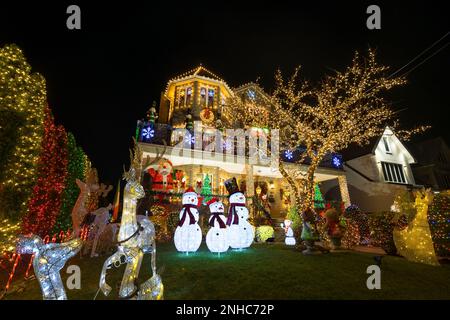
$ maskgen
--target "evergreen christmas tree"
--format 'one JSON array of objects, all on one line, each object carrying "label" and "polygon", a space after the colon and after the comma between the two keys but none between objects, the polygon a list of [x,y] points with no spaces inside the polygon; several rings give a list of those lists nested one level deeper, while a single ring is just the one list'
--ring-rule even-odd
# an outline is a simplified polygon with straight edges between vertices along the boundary
[{"label": "evergreen christmas tree", "polygon": [[57,217],[61,208],[62,199],[62,195],[64,191],[67,174],[68,155],[67,148],[67,135],[63,127],[55,125],[53,117],[49,108],[47,106],[46,111],[45,128],[44,137],[42,141],[42,149],[38,164],[38,179],[36,184],[33,189],[32,195],[28,204],[28,213],[23,217],[22,233],[32,233],[43,237],[50,233],[56,222]]},{"label": "evergreen christmas tree", "polygon": [[325,207],[324,200],[319,186],[316,182],[314,192],[314,207],[317,209],[324,209]]},{"label": "evergreen christmas tree", "polygon": [[203,197],[203,204],[206,205],[206,204],[212,197],[212,191],[211,184],[210,180],[209,175],[206,175],[203,181],[201,192],[201,196]]},{"label": "evergreen christmas tree", "polygon": [[0,216],[8,216],[12,218],[17,218],[26,212],[26,206],[36,180],[36,170],[41,148],[41,144],[43,135],[44,111],[46,104],[46,89],[44,77],[37,73],[31,73],[31,68],[21,50],[16,45],[6,45],[0,49],[0,135],[1,139],[0,148],[0,204]]},{"label": "evergreen christmas tree", "polygon": [[75,138],[73,134],[69,132],[68,137],[67,149],[68,153],[68,171],[65,183],[65,187],[62,198],[61,210],[56,223],[53,229],[53,233],[57,233],[63,230],[67,230],[72,224],[71,212],[80,192],[79,188],[76,183],[76,179],[84,181],[84,167],[85,163],[84,159],[85,155],[81,147],[77,146]]}]

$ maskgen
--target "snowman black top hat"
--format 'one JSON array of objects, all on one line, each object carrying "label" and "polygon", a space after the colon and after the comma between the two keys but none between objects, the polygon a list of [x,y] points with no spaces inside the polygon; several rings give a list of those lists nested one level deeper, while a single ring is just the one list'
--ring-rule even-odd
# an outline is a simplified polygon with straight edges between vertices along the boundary
[{"label": "snowman black top hat", "polygon": [[235,177],[234,177],[230,179],[229,179],[224,182],[224,184],[230,196],[235,193],[240,192],[239,188],[238,187],[237,182]]}]

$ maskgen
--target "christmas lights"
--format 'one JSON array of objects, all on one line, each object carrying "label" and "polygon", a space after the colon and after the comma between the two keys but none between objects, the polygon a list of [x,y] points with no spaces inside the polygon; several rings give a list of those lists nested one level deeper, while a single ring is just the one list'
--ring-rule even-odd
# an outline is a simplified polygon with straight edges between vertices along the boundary
[{"label": "christmas lights", "polygon": [[[293,150],[301,146],[306,148],[299,157],[295,157],[295,162],[308,166],[306,170],[284,166],[283,161],[279,162],[279,171],[291,186],[297,207],[301,211],[313,206],[315,180],[314,175],[317,168],[326,155],[345,149],[352,144],[363,145],[369,142],[371,138],[379,136],[388,122],[392,123],[391,127],[403,136],[420,132],[427,128],[421,127],[408,131],[398,129],[398,123],[394,118],[396,113],[380,94],[405,83],[404,77],[387,77],[388,67],[382,66],[375,61],[375,50],[369,50],[367,59],[363,59],[356,53],[351,65],[343,71],[324,78],[318,85],[314,86],[307,82],[299,80],[300,68],[295,69],[291,77],[285,79],[280,70],[275,73],[275,89],[267,102],[262,104],[250,99],[230,98],[228,102],[228,114],[232,122],[246,126],[252,126],[256,124],[260,127],[280,130],[280,150]],[[342,164],[338,158],[334,158],[331,163],[337,168]],[[344,200],[348,203],[347,194]]]},{"label": "christmas lights", "polygon": [[1,95],[0,112],[2,120],[1,138],[0,177],[0,201],[2,205],[0,209],[4,212],[3,217],[21,217],[27,210],[28,201],[37,178],[37,168],[41,151],[41,143],[43,138],[46,100],[46,89],[45,80],[39,73],[31,73],[31,68],[20,49],[15,45],[6,45],[0,49],[0,79]]}]

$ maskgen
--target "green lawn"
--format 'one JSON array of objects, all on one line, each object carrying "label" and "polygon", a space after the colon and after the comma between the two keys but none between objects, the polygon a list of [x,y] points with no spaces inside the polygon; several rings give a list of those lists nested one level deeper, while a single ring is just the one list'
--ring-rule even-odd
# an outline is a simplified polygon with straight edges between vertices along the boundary
[{"label": "green lawn", "polygon": [[[366,267],[374,263],[372,254],[352,252],[343,252],[314,256],[306,256],[283,244],[255,244],[252,248],[240,251],[230,251],[218,257],[207,250],[203,245],[197,253],[187,255],[176,252],[173,244],[163,244],[158,246],[158,267],[165,267],[162,277],[165,287],[165,299],[450,299],[450,265],[436,267],[408,262],[404,258],[387,256],[383,260],[381,282],[382,290],[367,290],[366,285]],[[69,299],[93,299],[97,291],[100,272],[105,256],[92,259],[86,258],[82,259],[74,258],[68,264],[78,264],[82,272],[82,290],[67,290]],[[24,292],[8,294],[5,299],[41,299],[38,281],[29,281]],[[107,281],[113,288],[113,292],[109,298],[117,298],[115,287],[123,275],[123,268],[109,270]],[[149,276],[149,259],[147,255],[142,265],[140,278],[145,281]],[[100,292],[96,299],[106,299]],[[62,273],[64,280],[67,276],[63,269]]]}]

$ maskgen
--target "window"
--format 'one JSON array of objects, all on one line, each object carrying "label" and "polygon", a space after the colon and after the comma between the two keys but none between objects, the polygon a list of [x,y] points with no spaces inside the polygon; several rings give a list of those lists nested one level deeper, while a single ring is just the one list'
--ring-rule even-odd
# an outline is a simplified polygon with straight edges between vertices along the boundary
[{"label": "window", "polygon": [[406,180],[403,167],[401,164],[392,163],[386,162],[381,162],[384,179],[387,182],[401,183],[406,184]]},{"label": "window", "polygon": [[388,139],[387,137],[383,137],[383,139],[382,137],[386,153],[391,153],[391,151]]},{"label": "window", "polygon": [[189,106],[191,105],[192,91],[192,87],[188,87],[186,90],[186,106],[190,107]]},{"label": "window", "polygon": [[214,89],[209,89],[208,92],[208,107],[212,108],[213,107],[215,91]]},{"label": "window", "polygon": [[200,106],[203,107],[206,105],[206,88],[202,87],[200,90]]}]

